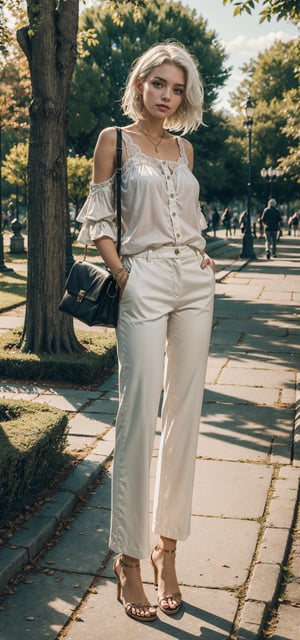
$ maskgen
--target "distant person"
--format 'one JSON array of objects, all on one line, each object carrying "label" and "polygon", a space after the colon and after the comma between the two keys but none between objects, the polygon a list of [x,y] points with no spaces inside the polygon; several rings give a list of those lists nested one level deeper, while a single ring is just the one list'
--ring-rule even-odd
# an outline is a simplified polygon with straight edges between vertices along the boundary
[{"label": "distant person", "polygon": [[289,218],[288,223],[289,230],[289,234],[290,236],[293,232],[294,237],[298,235],[299,219],[299,216],[297,212],[293,212],[295,213]]},{"label": "distant person", "polygon": [[259,231],[259,235],[261,239],[262,238],[264,234],[264,229],[262,219],[262,215],[258,214],[256,220],[258,227]]},{"label": "distant person", "polygon": [[232,217],[232,222],[233,234],[236,235],[236,231],[239,226],[239,219],[237,214],[234,214],[233,219]]},{"label": "distant person", "polygon": [[230,208],[225,208],[223,213],[222,216],[222,222],[225,229],[226,234],[226,238],[227,237],[232,235],[231,230],[231,213],[229,209]]},{"label": "distant person", "polygon": [[276,200],[272,198],[268,202],[268,206],[264,210],[262,214],[262,222],[264,226],[265,238],[266,258],[270,259],[272,250],[272,256],[276,258],[276,249],[277,237],[281,224],[281,216],[280,212],[276,206]]},{"label": "distant person", "polygon": [[247,210],[244,210],[240,215],[239,220],[239,224],[241,232],[244,234],[246,229],[247,219]]},{"label": "distant person", "polygon": [[216,237],[216,233],[219,225],[220,220],[220,216],[217,210],[218,209],[215,209],[212,215],[212,224],[214,237]]}]

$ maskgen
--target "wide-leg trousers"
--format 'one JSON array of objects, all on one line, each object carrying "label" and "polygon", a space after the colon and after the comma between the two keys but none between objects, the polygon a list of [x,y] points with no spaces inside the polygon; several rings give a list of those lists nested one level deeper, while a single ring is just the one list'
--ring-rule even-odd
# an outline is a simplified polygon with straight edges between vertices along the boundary
[{"label": "wide-leg trousers", "polygon": [[212,320],[215,278],[211,267],[200,268],[202,257],[200,252],[188,246],[177,248],[166,246],[144,252],[122,260],[131,271],[122,297],[117,332],[119,367],[119,407],[116,423],[116,437],[113,473],[110,549],[137,558],[145,558],[149,552],[149,499],[150,467],[162,388],[164,392],[162,411],[162,431],[156,473],[153,508],[152,531],[169,538],[183,540],[190,534],[191,508],[197,443]]}]

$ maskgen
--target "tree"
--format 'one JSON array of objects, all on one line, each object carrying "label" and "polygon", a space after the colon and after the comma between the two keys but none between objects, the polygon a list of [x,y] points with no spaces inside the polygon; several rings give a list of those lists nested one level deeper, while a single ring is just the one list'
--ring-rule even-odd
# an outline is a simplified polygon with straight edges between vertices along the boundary
[{"label": "tree", "polygon": [[26,195],[27,187],[27,171],[28,149],[28,143],[19,143],[13,146],[5,157],[2,168],[2,174],[4,178],[8,183],[21,188]]},{"label": "tree", "polygon": [[[287,179],[283,178],[281,182],[287,197],[298,190],[295,162],[297,158],[297,148],[299,137],[299,97],[297,65],[298,58],[297,49],[293,42],[284,43],[277,41],[273,46],[258,55],[258,57],[242,67],[245,77],[238,89],[231,97],[232,106],[239,107],[250,93],[256,104],[253,137],[253,170],[254,182],[259,183],[260,169],[265,166],[274,168],[278,166],[283,167]],[[240,116],[237,120],[237,126],[242,127],[242,120]],[[289,163],[289,156],[291,160],[291,172],[287,175]],[[294,104],[290,103],[293,98]]]},{"label": "tree", "polygon": [[70,144],[73,148],[75,153],[91,155],[100,129],[106,126],[111,126],[116,123],[127,124],[128,120],[122,116],[120,105],[120,99],[132,61],[146,49],[154,43],[174,38],[175,33],[178,40],[185,44],[198,60],[201,74],[205,84],[205,109],[209,112],[220,88],[228,77],[229,71],[225,65],[226,55],[223,47],[217,40],[215,32],[208,30],[205,20],[179,2],[166,2],[162,0],[150,0],[137,21],[130,9],[123,12],[121,25],[116,23],[108,6],[104,3],[85,11],[81,17],[80,28],[85,32],[94,29],[97,43],[85,46],[89,55],[77,61],[70,90],[68,131]]},{"label": "tree", "polygon": [[[279,20],[284,19],[296,22],[299,20],[300,14],[300,4],[299,0],[262,0],[262,7],[259,13],[260,15],[260,23],[265,20],[270,21],[274,15]],[[239,2],[235,0],[223,0],[223,4],[233,4],[235,8],[234,11],[234,16],[238,15],[244,12],[251,14],[253,9],[255,8],[255,4],[261,4],[259,0],[243,0]]]},{"label": "tree", "polygon": [[92,160],[84,157],[79,157],[78,155],[74,157],[68,157],[67,165],[69,198],[71,203],[73,203],[75,207],[75,213],[78,214],[83,201],[86,197],[89,183],[91,179],[92,171]]},{"label": "tree", "polygon": [[21,348],[25,351],[55,353],[63,351],[73,351],[79,348],[74,332],[71,318],[57,312],[63,288],[66,272],[65,247],[69,221],[67,196],[66,145],[66,112],[68,91],[76,57],[76,41],[78,22],[78,0],[69,0],[62,2],[43,0],[27,0],[27,6],[29,25],[18,30],[17,35],[18,41],[28,60],[32,87],[32,99],[30,109],[30,131],[28,165],[28,280],[26,314]]},{"label": "tree", "polygon": [[[4,8],[17,8],[26,5],[28,25],[17,30],[17,40],[28,61],[30,73],[32,96],[30,107],[30,129],[28,171],[28,280],[25,322],[20,346],[25,352],[44,353],[75,352],[81,348],[75,335],[72,318],[58,312],[58,306],[62,295],[66,272],[66,238],[69,224],[67,182],[66,138],[67,99],[76,57],[79,5],[79,0],[26,0],[0,0],[1,29],[0,34],[2,51],[8,52],[11,41],[5,18]],[[112,11],[126,0],[117,0],[110,3]],[[144,0],[132,0],[131,5],[140,5]]]}]

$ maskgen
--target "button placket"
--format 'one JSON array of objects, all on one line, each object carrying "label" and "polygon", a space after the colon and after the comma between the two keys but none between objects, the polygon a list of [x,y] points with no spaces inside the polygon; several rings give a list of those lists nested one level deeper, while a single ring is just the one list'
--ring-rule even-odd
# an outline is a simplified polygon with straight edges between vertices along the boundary
[{"label": "button placket", "polygon": [[180,219],[178,215],[178,212],[176,200],[176,192],[174,180],[173,175],[167,165],[167,163],[163,162],[163,171],[166,178],[166,183],[168,198],[168,204],[170,217],[171,221],[171,225],[173,230],[175,244],[180,243],[181,234],[181,230]]}]

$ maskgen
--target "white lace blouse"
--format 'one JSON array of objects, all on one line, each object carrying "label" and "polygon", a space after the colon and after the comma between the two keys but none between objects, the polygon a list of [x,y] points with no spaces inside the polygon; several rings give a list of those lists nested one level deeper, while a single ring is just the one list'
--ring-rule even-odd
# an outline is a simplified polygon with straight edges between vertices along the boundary
[{"label": "white lace blouse", "polygon": [[[150,248],[156,248],[166,245],[176,246],[188,245],[203,251],[206,243],[201,231],[208,227],[199,204],[199,183],[188,167],[188,163],[182,139],[178,136],[179,157],[178,161],[168,161],[145,155],[133,141],[130,135],[122,130],[123,140],[126,146],[127,158],[122,167],[121,201],[122,205],[122,231],[121,256],[136,254]],[[79,222],[83,223],[77,240],[86,245],[103,236],[111,237],[116,243],[117,232],[116,227],[116,214],[114,202],[114,185],[115,175],[100,184],[91,183],[88,197],[77,218]]]}]

